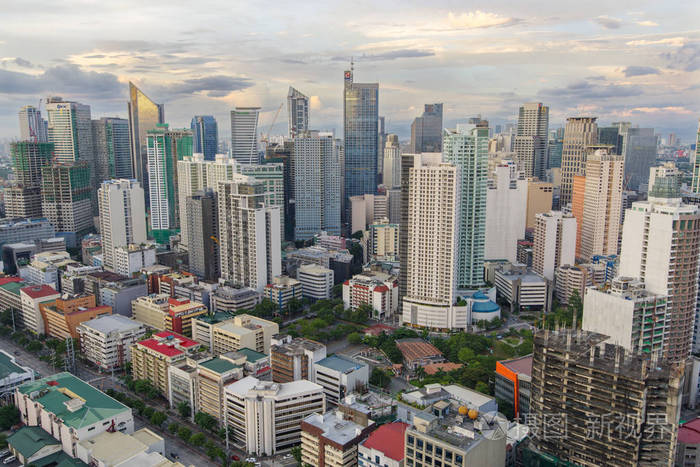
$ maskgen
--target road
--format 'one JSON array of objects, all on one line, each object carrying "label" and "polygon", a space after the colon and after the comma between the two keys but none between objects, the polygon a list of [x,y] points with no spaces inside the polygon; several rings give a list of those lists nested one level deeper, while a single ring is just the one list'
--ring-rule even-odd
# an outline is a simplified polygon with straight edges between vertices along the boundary
[{"label": "road", "polygon": [[[192,465],[196,467],[203,466],[216,466],[221,464],[213,462],[201,452],[183,442],[181,439],[173,435],[166,430],[162,430],[157,433],[164,438],[165,451],[164,454],[167,458],[173,461],[177,461],[187,466]],[[152,429],[140,416],[136,415],[134,417],[135,421],[134,425],[135,431],[145,427]],[[173,453],[177,455],[178,459],[174,459],[172,455]]]}]

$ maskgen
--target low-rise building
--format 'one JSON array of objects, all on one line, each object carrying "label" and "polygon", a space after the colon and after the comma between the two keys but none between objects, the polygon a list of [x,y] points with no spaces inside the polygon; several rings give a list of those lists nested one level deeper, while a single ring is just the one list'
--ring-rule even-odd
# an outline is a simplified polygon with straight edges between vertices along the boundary
[{"label": "low-rise building", "polygon": [[600,286],[604,284],[606,280],[606,266],[603,262],[593,264],[563,265],[558,268],[555,275],[555,295],[560,304],[566,305],[574,291],[578,292],[580,298],[583,299],[586,287],[595,286]]},{"label": "low-rise building", "polygon": [[301,282],[287,276],[275,276],[273,280],[272,284],[268,284],[265,288],[264,293],[265,297],[278,305],[278,313],[283,314],[290,300],[295,299],[301,300],[302,296],[302,289]]},{"label": "low-rise building", "polygon": [[529,412],[531,389],[532,361],[532,355],[529,355],[509,360],[501,361],[496,362],[495,387],[494,393],[497,399],[510,403],[513,408],[513,417],[517,418],[526,416]]},{"label": "low-rise building", "polygon": [[373,307],[374,313],[372,319],[382,320],[392,316],[398,312],[399,308],[399,301],[398,278],[386,273],[374,271],[366,271],[361,274],[356,275],[343,283],[343,300],[345,309],[349,308],[354,310],[362,304],[367,304]]},{"label": "low-rise building", "polygon": [[233,287],[229,285],[221,285],[210,296],[210,306],[212,313],[223,312],[233,313],[242,310],[248,310],[253,308],[262,301],[262,295],[252,288],[246,287]]},{"label": "low-rise building", "polygon": [[468,407],[469,409],[473,409],[480,413],[496,412],[498,409],[497,403],[495,398],[460,385],[442,385],[438,383],[432,383],[424,386],[413,391],[403,393],[401,397],[402,401],[424,407],[427,407],[441,401],[454,401],[455,404]]},{"label": "low-rise building", "polygon": [[10,311],[13,321],[13,325],[17,328],[24,328],[25,326],[23,320],[21,295],[20,290],[28,285],[19,278],[10,276],[8,277],[0,277],[0,309]]},{"label": "low-rise building", "polygon": [[164,438],[147,428],[142,428],[131,435],[127,435],[119,432],[105,432],[91,439],[83,441],[78,444],[78,458],[88,465],[96,467],[129,467],[133,466],[146,467],[185,467],[181,463],[168,460],[165,456]]},{"label": "low-rise building", "polygon": [[700,417],[679,425],[678,433],[675,465],[686,467],[700,467]]},{"label": "low-rise building", "polygon": [[356,466],[358,461],[358,446],[376,427],[371,419],[367,425],[361,425],[349,419],[343,412],[337,410],[327,412],[323,414],[317,413],[307,416],[301,423],[301,447],[302,463],[315,467],[347,467]]},{"label": "low-rise building", "polygon": [[271,373],[270,359],[269,355],[246,348],[243,348],[236,351],[224,353],[221,358],[225,358],[242,367],[245,376],[253,376],[259,378]]},{"label": "low-rise building", "polygon": [[23,465],[34,465],[50,456],[53,458],[63,454],[61,443],[46,431],[38,426],[23,426],[7,438],[7,447],[11,454]]},{"label": "low-rise building", "polygon": [[55,289],[48,285],[31,285],[20,288],[21,312],[21,322],[24,327],[35,334],[41,335],[45,334],[45,330],[44,321],[39,308],[40,304],[53,301],[61,296]]},{"label": "low-rise building", "polygon": [[59,271],[71,264],[80,264],[70,258],[70,254],[65,251],[48,251],[44,252],[36,253],[29,264],[23,267],[19,268],[19,274],[22,279],[30,284],[44,285],[49,285],[55,289],[59,289]]},{"label": "low-rise building", "polygon": [[404,467],[404,454],[405,432],[409,425],[403,422],[398,421],[386,424],[380,426],[369,435],[358,447],[358,467]]},{"label": "low-rise building", "polygon": [[356,361],[348,357],[340,355],[332,355],[313,363],[313,381],[322,386],[326,397],[326,402],[329,407],[336,406],[348,394],[355,392],[365,392],[368,386],[369,374],[369,368],[367,364]]},{"label": "low-rise building", "polygon": [[519,264],[505,265],[495,270],[495,285],[499,295],[505,299],[512,307],[517,307],[518,310],[536,310],[546,309],[548,293],[548,286],[547,281],[540,276],[529,271],[525,265]]},{"label": "low-rise building", "polygon": [[190,357],[168,366],[168,392],[167,397],[171,408],[176,408],[182,403],[187,404],[190,409],[190,420],[194,423],[194,416],[196,412],[196,405],[198,400],[197,393],[197,363],[195,359],[191,358]]},{"label": "low-rise building", "polygon": [[247,348],[260,352],[269,353],[271,338],[280,331],[277,323],[246,314],[230,317],[229,313],[216,313],[199,317],[193,321],[192,326],[194,339],[206,346],[216,355]]},{"label": "low-rise building", "polygon": [[326,346],[320,343],[304,338],[293,338],[287,335],[279,335],[274,337],[271,341],[270,354],[270,362],[272,370],[272,380],[280,383],[284,383],[301,380],[309,380],[313,378],[313,367],[314,363],[326,358]]},{"label": "low-rise building", "polygon": [[443,354],[432,344],[420,338],[406,338],[396,340],[397,347],[403,356],[404,365],[410,372],[415,372],[418,367],[433,363],[440,363],[445,361]]},{"label": "low-rise building", "polygon": [[197,363],[197,393],[196,410],[210,414],[220,422],[224,422],[225,408],[225,403],[224,388],[228,385],[243,378],[243,367],[223,356],[201,361]]},{"label": "low-rise building", "polygon": [[226,402],[227,424],[232,433],[231,440],[236,447],[257,455],[266,456],[287,452],[301,442],[301,421],[313,413],[325,413],[325,403],[323,389],[319,384],[304,380],[284,383],[262,381],[250,376],[248,376],[226,387]]},{"label": "low-rise building", "polygon": [[192,320],[198,316],[205,315],[208,311],[206,307],[201,303],[173,298],[166,294],[154,294],[138,298],[132,302],[132,310],[134,319],[156,329],[163,330],[172,331],[189,337],[192,336]]},{"label": "low-rise building", "polygon": [[382,261],[397,261],[399,257],[399,224],[390,223],[389,219],[385,218],[374,222],[369,227],[370,231],[371,249],[371,255],[374,259]]},{"label": "low-rise building", "polygon": [[77,327],[83,322],[104,316],[111,315],[112,311],[110,306],[96,306],[96,299],[94,295],[90,294],[86,294],[70,296],[66,293],[54,301],[41,303],[39,307],[44,323],[45,334],[54,337],[62,339],[69,337],[75,339],[79,337]]},{"label": "low-rise building", "polygon": [[299,267],[297,274],[297,278],[301,283],[303,296],[315,300],[331,298],[332,289],[334,282],[334,274],[333,270],[320,266],[312,264],[306,264]]},{"label": "low-rise building", "polygon": [[156,264],[156,245],[140,245],[130,244],[132,245],[118,247],[113,249],[114,261],[114,272],[130,277],[137,273],[143,268]]},{"label": "low-rise building", "polygon": [[115,369],[123,368],[125,363],[131,361],[131,346],[140,340],[146,332],[146,328],[143,324],[120,315],[113,314],[82,322],[77,327],[77,331],[80,341],[81,353],[93,364],[107,371]]},{"label": "low-rise building", "polygon": [[12,355],[3,350],[0,350],[0,395],[14,392],[15,388],[29,381],[33,381],[35,376],[34,372],[31,368],[20,366]]}]

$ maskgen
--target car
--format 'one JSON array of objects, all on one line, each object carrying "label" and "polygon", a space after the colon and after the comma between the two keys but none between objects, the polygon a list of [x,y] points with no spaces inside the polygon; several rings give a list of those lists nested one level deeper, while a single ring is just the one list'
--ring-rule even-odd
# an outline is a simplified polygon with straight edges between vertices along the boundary
[{"label": "car", "polygon": [[241,458],[237,455],[233,454],[231,457],[231,459],[235,461],[239,461],[240,459]]},{"label": "car", "polygon": [[178,453],[172,452],[170,454],[173,459],[178,459],[179,457]]},{"label": "car", "polygon": [[17,459],[15,455],[11,455],[3,460],[3,464],[9,464],[13,462]]},{"label": "car", "polygon": [[9,449],[5,449],[1,451],[0,452],[0,458],[4,457],[10,453]]}]

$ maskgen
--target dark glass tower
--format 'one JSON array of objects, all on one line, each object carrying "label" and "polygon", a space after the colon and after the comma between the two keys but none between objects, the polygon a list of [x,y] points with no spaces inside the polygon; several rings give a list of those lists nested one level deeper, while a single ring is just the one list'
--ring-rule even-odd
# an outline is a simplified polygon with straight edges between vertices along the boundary
[{"label": "dark glass tower", "polygon": [[193,136],[193,153],[203,153],[205,160],[213,161],[217,152],[218,140],[218,128],[217,123],[214,117],[209,115],[197,116],[192,118],[191,124],[191,128]]}]

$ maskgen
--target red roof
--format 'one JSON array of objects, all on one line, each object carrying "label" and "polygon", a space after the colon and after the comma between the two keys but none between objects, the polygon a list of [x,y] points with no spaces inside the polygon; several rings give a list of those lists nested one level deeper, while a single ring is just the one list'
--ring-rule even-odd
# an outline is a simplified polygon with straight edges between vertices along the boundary
[{"label": "red roof", "polygon": [[678,442],[686,444],[700,444],[700,417],[697,418],[681,425],[678,431]]},{"label": "red roof", "polygon": [[[184,352],[175,346],[175,344],[184,349],[199,344],[192,340],[179,334],[168,331],[162,331],[153,335],[159,339],[152,338],[139,342],[140,345],[155,351],[165,356],[170,357],[176,356],[181,354]],[[172,339],[166,339],[171,336],[172,336]]]},{"label": "red roof", "polygon": [[362,444],[364,446],[371,449],[375,449],[381,452],[386,456],[392,459],[401,462],[404,458],[404,442],[405,434],[408,424],[403,422],[392,422],[394,423],[385,424],[374,430]]},{"label": "red roof", "polygon": [[374,289],[375,292],[386,292],[389,290],[387,286],[383,285],[379,285],[381,286],[376,286]]},{"label": "red roof", "polygon": [[33,286],[29,286],[19,289],[31,298],[34,299],[42,298],[47,296],[59,294],[56,290],[51,287],[47,285],[35,285]]},{"label": "red roof", "polygon": [[387,334],[391,334],[396,329],[390,326],[379,323],[369,327],[363,330],[363,333],[377,336],[384,332]]},{"label": "red roof", "polygon": [[185,299],[179,300],[176,298],[169,298],[169,304],[172,305],[177,306],[189,303],[190,301],[191,300]]},{"label": "red roof", "polygon": [[189,347],[198,345],[198,342],[197,342],[182,335],[175,333],[171,331],[161,331],[153,335],[157,336],[155,337],[165,338],[169,336],[173,336],[180,341],[180,345],[183,347]]},{"label": "red roof", "polygon": [[425,371],[426,375],[432,375],[437,374],[441,370],[444,372],[449,372],[460,368],[464,365],[450,362],[446,362],[444,363],[436,363],[424,365],[423,367]]},{"label": "red roof", "polygon": [[531,377],[532,369],[532,364],[533,356],[531,355],[526,356],[510,360],[500,361],[501,364],[512,371],[517,374],[523,374]]},{"label": "red roof", "polygon": [[0,278],[0,286],[5,285],[12,282],[22,282],[22,279],[18,277],[10,276],[8,277],[4,277]]},{"label": "red roof", "polygon": [[442,357],[443,355],[434,345],[420,338],[408,338],[404,339],[396,340],[397,349],[402,353],[405,360],[409,362],[425,358],[438,357]]}]

